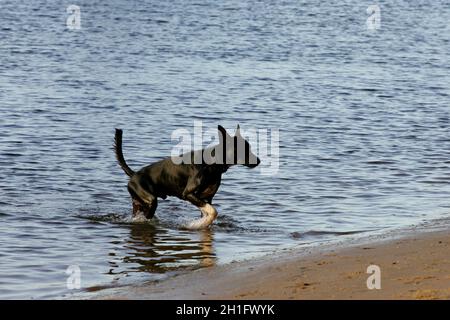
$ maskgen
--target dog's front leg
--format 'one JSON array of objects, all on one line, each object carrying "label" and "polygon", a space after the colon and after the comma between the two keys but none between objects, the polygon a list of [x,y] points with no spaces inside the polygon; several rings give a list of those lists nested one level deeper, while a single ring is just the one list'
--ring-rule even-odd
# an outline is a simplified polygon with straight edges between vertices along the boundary
[{"label": "dog's front leg", "polygon": [[217,212],[215,208],[210,204],[203,201],[199,199],[193,194],[187,194],[186,199],[199,208],[202,214],[202,218],[187,223],[184,227],[190,230],[198,230],[206,228],[211,225],[217,216]]},{"label": "dog's front leg", "polygon": [[202,214],[201,218],[190,222],[185,225],[184,224],[184,228],[191,230],[197,230],[206,228],[211,225],[217,216],[217,212],[215,208],[210,204],[198,198],[195,194],[197,186],[188,184],[188,186],[183,193],[183,198],[193,204],[199,208]]}]

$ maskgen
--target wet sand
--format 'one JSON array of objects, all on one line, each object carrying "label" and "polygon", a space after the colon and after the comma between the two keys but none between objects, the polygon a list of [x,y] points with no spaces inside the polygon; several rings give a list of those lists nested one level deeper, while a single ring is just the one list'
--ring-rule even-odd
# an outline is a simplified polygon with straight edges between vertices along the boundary
[{"label": "wet sand", "polygon": [[[450,299],[450,229],[441,230],[410,230],[403,236],[371,238],[350,243],[343,247],[337,244],[286,250],[280,253],[256,259],[203,269],[180,275],[163,281],[100,291],[94,298],[99,299]],[[368,290],[366,282],[369,276],[366,269],[371,265],[380,266],[381,276],[381,289]]]}]

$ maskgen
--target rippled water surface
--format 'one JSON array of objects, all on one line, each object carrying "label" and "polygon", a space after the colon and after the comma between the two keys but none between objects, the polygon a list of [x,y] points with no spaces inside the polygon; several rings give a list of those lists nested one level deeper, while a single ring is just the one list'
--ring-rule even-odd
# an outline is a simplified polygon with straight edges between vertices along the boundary
[{"label": "rippled water surface", "polygon": [[[400,227],[450,213],[450,42],[450,8],[447,1],[381,1],[381,30],[366,30],[367,3],[358,1],[180,1],[80,1],[82,30],[72,32],[65,27],[67,1],[24,1],[0,0],[0,298],[51,298],[69,296],[73,291],[66,289],[66,268],[71,265],[80,266],[82,289],[89,290],[167,277],[176,272],[274,251],[283,246],[302,244],[351,234]],[[261,176],[259,169],[231,168],[225,175],[215,201],[220,217],[210,231],[192,232],[179,230],[180,222],[200,215],[194,206],[172,198],[159,202],[156,221],[141,224],[130,222],[130,202],[126,187],[127,179],[116,163],[111,146],[115,127],[124,128],[124,153],[131,167],[136,169],[169,154],[175,144],[170,135],[177,128],[192,130],[194,120],[201,120],[206,129],[221,124],[232,130],[239,122],[243,128],[272,128],[280,130],[280,163],[277,175]]]}]

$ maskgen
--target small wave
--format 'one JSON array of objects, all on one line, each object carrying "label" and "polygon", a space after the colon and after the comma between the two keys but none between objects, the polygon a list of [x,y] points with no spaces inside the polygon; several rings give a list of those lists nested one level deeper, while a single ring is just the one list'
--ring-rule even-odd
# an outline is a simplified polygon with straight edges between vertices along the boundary
[{"label": "small wave", "polygon": [[[151,219],[147,219],[142,215],[135,217],[127,214],[111,213],[106,214],[81,214],[74,216],[77,218],[87,220],[92,223],[107,223],[129,225],[143,225],[156,226],[169,229],[180,229],[184,230],[183,226],[192,219],[183,216],[179,216],[175,214],[171,214],[170,218],[163,216],[156,216]],[[252,232],[257,233],[268,232],[267,230],[256,228],[246,228],[239,225],[239,222],[230,216],[221,214],[211,227],[214,231],[225,232]]]},{"label": "small wave", "polygon": [[78,215],[75,217],[79,218],[84,219],[94,223],[100,223],[102,222],[120,224],[144,224],[142,223],[149,224],[154,224],[155,219],[147,219],[143,216],[133,217],[126,215],[114,213],[104,214]]},{"label": "small wave", "polygon": [[231,217],[226,215],[219,215],[213,227],[218,230],[227,232],[236,231],[245,231],[245,229],[239,226],[237,221]]},{"label": "small wave", "polygon": [[330,236],[340,236],[356,234],[365,232],[367,232],[363,230],[349,231],[329,231],[313,230],[309,230],[311,231],[301,232],[294,232],[290,233],[291,237],[296,239],[301,238],[311,237]]},{"label": "small wave", "polygon": [[390,160],[374,160],[370,161],[365,162],[370,165],[384,165],[395,164],[395,162]]}]

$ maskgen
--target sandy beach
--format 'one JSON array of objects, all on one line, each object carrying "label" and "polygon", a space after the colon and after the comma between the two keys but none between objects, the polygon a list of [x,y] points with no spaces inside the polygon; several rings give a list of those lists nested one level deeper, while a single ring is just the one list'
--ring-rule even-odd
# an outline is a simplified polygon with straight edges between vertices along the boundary
[{"label": "sandy beach", "polygon": [[[427,226],[381,236],[350,241],[344,244],[327,244],[310,248],[291,249],[256,259],[203,269],[179,275],[163,281],[99,291],[94,298],[99,299],[450,299],[450,232],[447,226],[439,228]],[[367,289],[367,279],[374,274],[367,273],[367,268],[373,264],[380,268],[380,281],[381,289]]]}]

